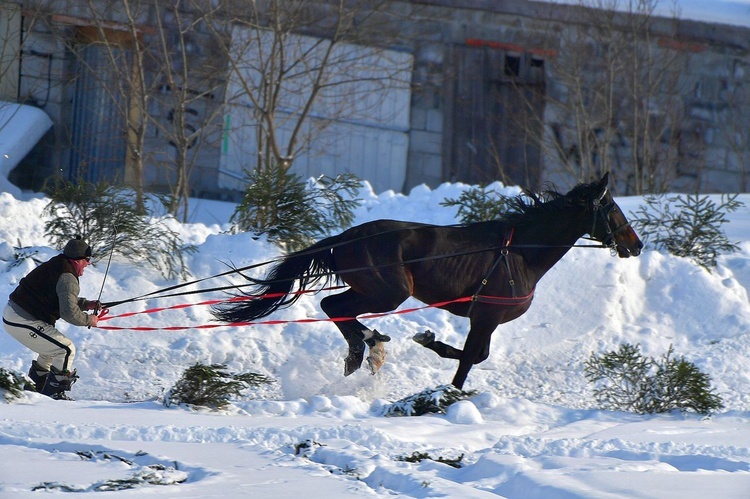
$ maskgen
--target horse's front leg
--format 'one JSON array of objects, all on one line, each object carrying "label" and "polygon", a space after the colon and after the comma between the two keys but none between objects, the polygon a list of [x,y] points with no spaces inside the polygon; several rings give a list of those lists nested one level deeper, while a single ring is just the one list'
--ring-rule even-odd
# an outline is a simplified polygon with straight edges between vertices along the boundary
[{"label": "horse's front leg", "polygon": [[369,354],[366,359],[371,374],[376,374],[385,363],[386,359],[386,352],[384,343],[390,341],[390,337],[382,334],[375,330],[366,329],[362,332],[365,338],[365,342],[369,348]]},{"label": "horse's front leg", "polygon": [[463,386],[473,365],[481,363],[489,357],[491,335],[495,328],[479,327],[473,324],[468,335],[461,355],[459,358],[459,365],[452,382],[453,386],[460,390]]},{"label": "horse's front leg", "polygon": [[456,359],[457,360],[461,358],[463,351],[445,343],[435,339],[435,333],[428,330],[424,332],[416,334],[413,338],[414,341],[438,354],[442,358]]}]

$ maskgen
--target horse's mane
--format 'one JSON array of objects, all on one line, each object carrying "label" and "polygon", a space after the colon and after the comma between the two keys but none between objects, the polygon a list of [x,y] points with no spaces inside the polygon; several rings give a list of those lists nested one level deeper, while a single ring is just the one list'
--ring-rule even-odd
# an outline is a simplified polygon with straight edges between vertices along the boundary
[{"label": "horse's mane", "polygon": [[588,191],[596,184],[589,183],[576,185],[568,194],[563,194],[550,187],[538,193],[524,189],[522,194],[514,198],[511,204],[511,210],[501,217],[501,221],[513,226],[523,223],[534,221],[574,205],[576,201],[587,197]]}]

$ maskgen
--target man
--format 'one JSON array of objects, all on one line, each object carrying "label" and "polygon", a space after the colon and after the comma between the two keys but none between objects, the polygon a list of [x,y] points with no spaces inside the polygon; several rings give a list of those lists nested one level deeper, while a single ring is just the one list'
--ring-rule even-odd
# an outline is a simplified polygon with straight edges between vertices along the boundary
[{"label": "man", "polygon": [[72,366],[75,355],[75,347],[72,341],[55,328],[56,321],[61,318],[71,324],[79,326],[96,326],[99,318],[94,314],[85,314],[85,310],[98,310],[101,303],[77,297],[80,291],[79,278],[90,263],[92,248],[81,238],[71,239],[65,246],[63,252],[37,267],[22,279],[11,294],[3,313],[3,322],[7,332],[25,346],[38,354],[29,371],[29,376],[35,384],[35,390],[54,399],[70,400],[65,393],[78,378],[76,371]]}]

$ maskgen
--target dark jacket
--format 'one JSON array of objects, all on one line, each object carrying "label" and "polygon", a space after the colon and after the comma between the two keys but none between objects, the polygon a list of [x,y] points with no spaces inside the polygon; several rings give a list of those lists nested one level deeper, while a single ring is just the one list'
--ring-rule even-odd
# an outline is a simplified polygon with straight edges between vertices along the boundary
[{"label": "dark jacket", "polygon": [[18,286],[10,295],[9,299],[37,319],[53,325],[61,317],[59,299],[56,289],[57,282],[63,273],[71,273],[78,282],[78,277],[74,268],[67,258],[62,255],[58,255],[34,269],[20,281]]}]

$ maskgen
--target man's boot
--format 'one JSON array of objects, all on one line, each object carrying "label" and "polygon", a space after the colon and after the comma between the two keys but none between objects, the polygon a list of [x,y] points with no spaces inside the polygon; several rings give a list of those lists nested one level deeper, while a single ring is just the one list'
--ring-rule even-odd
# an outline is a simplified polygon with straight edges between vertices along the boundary
[{"label": "man's boot", "polygon": [[71,371],[61,371],[52,366],[50,367],[50,373],[47,377],[46,383],[41,391],[42,394],[50,397],[56,400],[72,400],[64,392],[69,391],[78,378],[76,370]]},{"label": "man's boot", "polygon": [[28,377],[32,380],[34,384],[25,383],[24,390],[31,391],[41,392],[45,385],[48,376],[50,372],[49,370],[46,370],[40,367],[38,363],[34,360],[30,369],[28,373]]}]

